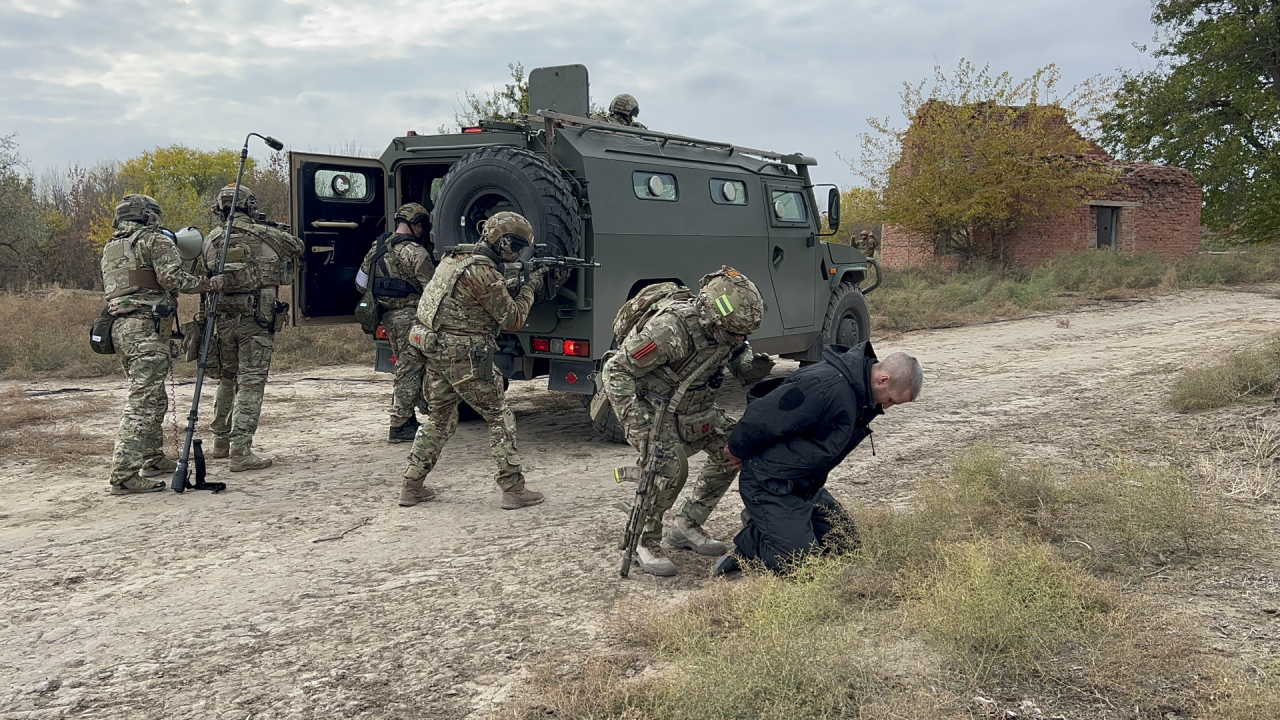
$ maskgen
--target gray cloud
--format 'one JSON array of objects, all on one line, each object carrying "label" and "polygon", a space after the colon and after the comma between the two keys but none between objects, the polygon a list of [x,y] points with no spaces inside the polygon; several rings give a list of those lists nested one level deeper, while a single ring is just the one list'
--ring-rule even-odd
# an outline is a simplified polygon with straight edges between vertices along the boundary
[{"label": "gray cloud", "polygon": [[587,0],[436,0],[429,2],[353,0],[325,5],[274,0],[223,0],[213,3],[142,0],[0,0],[0,135],[15,131],[34,168],[128,157],[150,148],[178,142],[206,149],[236,145],[250,129],[277,135],[297,149],[331,150],[349,142],[377,153],[392,135],[450,124],[462,90],[485,91],[507,80],[506,63],[520,60],[527,68],[580,61],[590,68],[594,101],[602,104],[619,91],[637,94],[649,127],[818,157],[820,178],[841,183],[853,181],[834,153],[852,154],[867,116],[896,116],[900,83],[930,76],[934,63],[949,67],[962,57],[1023,75],[1052,61],[1059,64],[1069,85],[1099,73],[1138,65],[1142,58],[1130,44],[1150,38],[1147,3],[1106,0],[901,0],[892,3],[857,0],[591,2]]}]

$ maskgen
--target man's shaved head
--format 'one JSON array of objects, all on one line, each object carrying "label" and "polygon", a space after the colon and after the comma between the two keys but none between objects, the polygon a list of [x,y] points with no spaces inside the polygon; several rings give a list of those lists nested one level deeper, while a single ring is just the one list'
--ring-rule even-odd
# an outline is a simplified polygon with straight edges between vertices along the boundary
[{"label": "man's shaved head", "polygon": [[924,373],[922,364],[913,356],[900,352],[896,352],[875,363],[872,368],[872,392],[874,401],[886,408],[916,400],[922,389]]}]

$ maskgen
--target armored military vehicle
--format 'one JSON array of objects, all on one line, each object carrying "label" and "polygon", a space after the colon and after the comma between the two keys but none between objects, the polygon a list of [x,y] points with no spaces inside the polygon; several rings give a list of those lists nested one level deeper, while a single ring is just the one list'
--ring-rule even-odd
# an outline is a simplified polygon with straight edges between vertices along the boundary
[{"label": "armored military vehicle", "polygon": [[[551,274],[522,331],[501,335],[496,363],[508,380],[527,380],[547,376],[549,390],[592,396],[599,361],[615,341],[610,327],[619,306],[648,284],[671,280],[696,289],[699,277],[727,264],[747,274],[761,290],[768,308],[760,330],[749,339],[756,350],[804,361],[817,361],[825,344],[853,345],[867,338],[870,324],[864,296],[870,261],[852,246],[823,242],[824,222],[809,170],[817,161],[805,155],[778,153],[589,120],[588,72],[581,64],[535,69],[529,76],[530,115],[484,121],[457,134],[395,137],[379,159],[291,153],[293,227],[306,243],[294,285],[294,320],[297,324],[354,322],[356,272],[374,237],[390,228],[395,207],[415,201],[431,209],[430,237],[437,257],[456,244],[477,242],[479,223],[496,212],[512,209],[530,219],[544,254],[597,260],[599,268],[570,268]],[[827,193],[826,228],[839,227],[839,194],[833,186]],[[390,349],[379,331],[378,369],[391,370]],[[621,437],[615,419],[609,418],[598,427],[605,436]]]}]

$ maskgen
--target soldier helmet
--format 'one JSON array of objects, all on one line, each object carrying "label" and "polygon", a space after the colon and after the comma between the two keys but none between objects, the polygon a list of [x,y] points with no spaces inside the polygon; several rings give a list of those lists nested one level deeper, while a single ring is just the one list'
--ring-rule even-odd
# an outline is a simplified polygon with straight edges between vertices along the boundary
[{"label": "soldier helmet", "polygon": [[490,245],[507,262],[513,261],[521,250],[533,243],[534,233],[531,224],[520,214],[508,211],[502,211],[485,220],[481,225],[481,239]]},{"label": "soldier helmet", "polygon": [[232,183],[223,187],[219,193],[215,209],[225,213],[231,208],[233,194],[236,195],[235,202],[235,208],[255,216],[258,208],[258,201],[255,194],[246,186],[240,184],[238,195],[236,191],[236,185]]},{"label": "soldier helmet", "polygon": [[411,224],[420,224],[426,221],[429,216],[429,214],[425,207],[417,203],[408,203],[399,207],[395,212],[394,219],[397,222],[405,222]]},{"label": "soldier helmet", "polygon": [[640,110],[638,102],[634,96],[624,93],[616,96],[612,101],[609,107],[609,112],[615,114],[619,114],[634,118],[640,114]]},{"label": "soldier helmet", "polygon": [[748,336],[759,329],[766,308],[758,289],[747,277],[729,266],[722,266],[721,270],[702,277],[697,302],[702,318],[707,324],[737,335]]},{"label": "soldier helmet", "polygon": [[161,207],[156,200],[149,196],[141,194],[128,194],[123,197],[116,207],[112,227],[118,227],[121,222],[130,221],[145,225],[158,224],[162,215]]}]

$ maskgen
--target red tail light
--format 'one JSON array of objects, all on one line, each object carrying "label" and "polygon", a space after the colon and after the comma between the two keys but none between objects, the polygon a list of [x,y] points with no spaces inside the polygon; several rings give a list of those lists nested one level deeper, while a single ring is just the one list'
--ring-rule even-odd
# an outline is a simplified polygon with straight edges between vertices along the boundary
[{"label": "red tail light", "polygon": [[381,340],[388,340],[388,335],[386,330],[384,326],[379,326],[376,330],[374,334],[375,338]]},{"label": "red tail light", "polygon": [[478,127],[468,127],[461,130],[465,134],[478,133],[482,132],[482,128]]},{"label": "red tail light", "polygon": [[533,337],[531,340],[531,347],[533,352],[550,353],[551,343],[550,338]]},{"label": "red tail light", "polygon": [[589,342],[582,340],[564,340],[564,353],[567,355],[581,357],[589,357],[590,353]]}]

